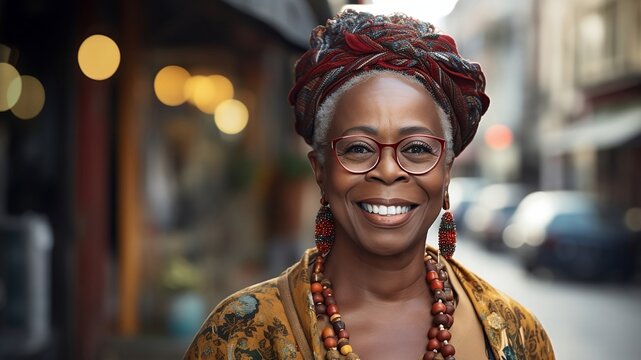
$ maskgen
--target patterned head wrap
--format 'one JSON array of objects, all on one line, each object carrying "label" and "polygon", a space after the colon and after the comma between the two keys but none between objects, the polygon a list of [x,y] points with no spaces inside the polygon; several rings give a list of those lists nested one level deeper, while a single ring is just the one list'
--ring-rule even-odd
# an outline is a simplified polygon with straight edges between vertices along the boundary
[{"label": "patterned head wrap", "polygon": [[476,132],[481,117],[489,107],[489,97],[484,93],[485,78],[478,64],[469,62],[459,56],[454,39],[447,35],[436,33],[433,25],[399,14],[384,16],[347,10],[328,20],[325,26],[318,26],[312,32],[310,40],[311,49],[304,53],[296,64],[295,71],[296,82],[289,95],[289,102],[294,107],[297,131],[308,144],[312,144],[317,111],[324,100],[334,91],[351,78],[368,70],[392,70],[416,77],[431,94],[437,104],[441,106],[451,120],[454,155],[458,155],[469,143]]}]

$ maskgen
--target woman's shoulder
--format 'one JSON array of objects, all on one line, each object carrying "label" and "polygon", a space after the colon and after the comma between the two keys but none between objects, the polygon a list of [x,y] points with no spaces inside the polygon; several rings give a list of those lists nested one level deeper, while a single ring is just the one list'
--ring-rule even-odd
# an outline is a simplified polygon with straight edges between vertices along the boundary
[{"label": "woman's shoulder", "polygon": [[[185,355],[184,359],[206,359],[235,358],[244,354],[253,358],[260,357],[277,352],[292,355],[296,354],[296,346],[287,321],[277,284],[277,277],[243,289],[227,297],[216,306],[204,322]],[[286,356],[279,358],[290,358]]]},{"label": "woman's shoulder", "polygon": [[509,296],[498,290],[480,277],[455,261],[451,261],[450,264],[473,305],[478,317],[482,324],[489,343],[500,358],[513,359],[555,359],[551,343],[544,328],[535,315],[522,305]]}]

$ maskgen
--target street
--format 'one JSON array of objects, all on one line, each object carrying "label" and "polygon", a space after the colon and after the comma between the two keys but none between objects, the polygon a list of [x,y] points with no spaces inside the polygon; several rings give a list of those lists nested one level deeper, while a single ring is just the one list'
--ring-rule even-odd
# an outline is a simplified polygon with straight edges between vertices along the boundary
[{"label": "street", "polygon": [[506,253],[489,252],[473,242],[464,239],[458,244],[454,258],[482,277],[495,287],[509,295],[530,309],[544,325],[551,339],[557,359],[565,360],[586,359],[610,359],[635,360],[640,358],[641,350],[641,342],[639,336],[641,332],[641,287],[638,282],[630,284],[584,283],[533,276],[524,271],[515,260]]}]

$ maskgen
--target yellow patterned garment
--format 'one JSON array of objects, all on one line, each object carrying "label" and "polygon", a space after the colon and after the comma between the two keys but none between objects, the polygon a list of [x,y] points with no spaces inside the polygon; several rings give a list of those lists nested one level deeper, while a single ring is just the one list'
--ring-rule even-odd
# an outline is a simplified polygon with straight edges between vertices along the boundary
[{"label": "yellow patterned garment", "polygon": [[[315,249],[307,250],[302,259],[278,277],[242,290],[222,301],[213,311],[202,326],[185,355],[185,360],[206,359],[227,359],[231,360],[250,359],[311,359],[322,360],[326,358],[311,300],[309,285],[309,267],[317,253]],[[518,303],[495,289],[454,261],[450,259],[448,269],[455,274],[461,289],[454,286],[455,293],[464,291],[469,299],[484,332],[488,359],[507,360],[554,360],[554,355],[551,344],[543,328],[536,318]],[[428,252],[433,253],[434,249],[428,248]]]}]

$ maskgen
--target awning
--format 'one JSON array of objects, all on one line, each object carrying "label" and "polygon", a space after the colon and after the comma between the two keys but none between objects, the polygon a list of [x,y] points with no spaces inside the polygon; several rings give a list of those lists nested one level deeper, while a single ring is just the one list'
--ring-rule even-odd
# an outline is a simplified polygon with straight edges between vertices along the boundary
[{"label": "awning", "polygon": [[631,141],[641,135],[641,106],[636,106],[622,109],[607,111],[602,111],[594,114],[584,121],[569,126],[561,130],[549,133],[545,133],[541,134],[540,141],[541,151],[543,155],[558,155],[572,151],[576,149],[588,148],[593,149],[609,149],[623,145]]},{"label": "awning", "polygon": [[243,12],[248,14],[262,21],[272,27],[288,40],[304,49],[309,48],[309,39],[311,31],[318,24],[313,12],[307,1],[293,0],[263,1],[265,0],[223,0],[228,4]]}]

